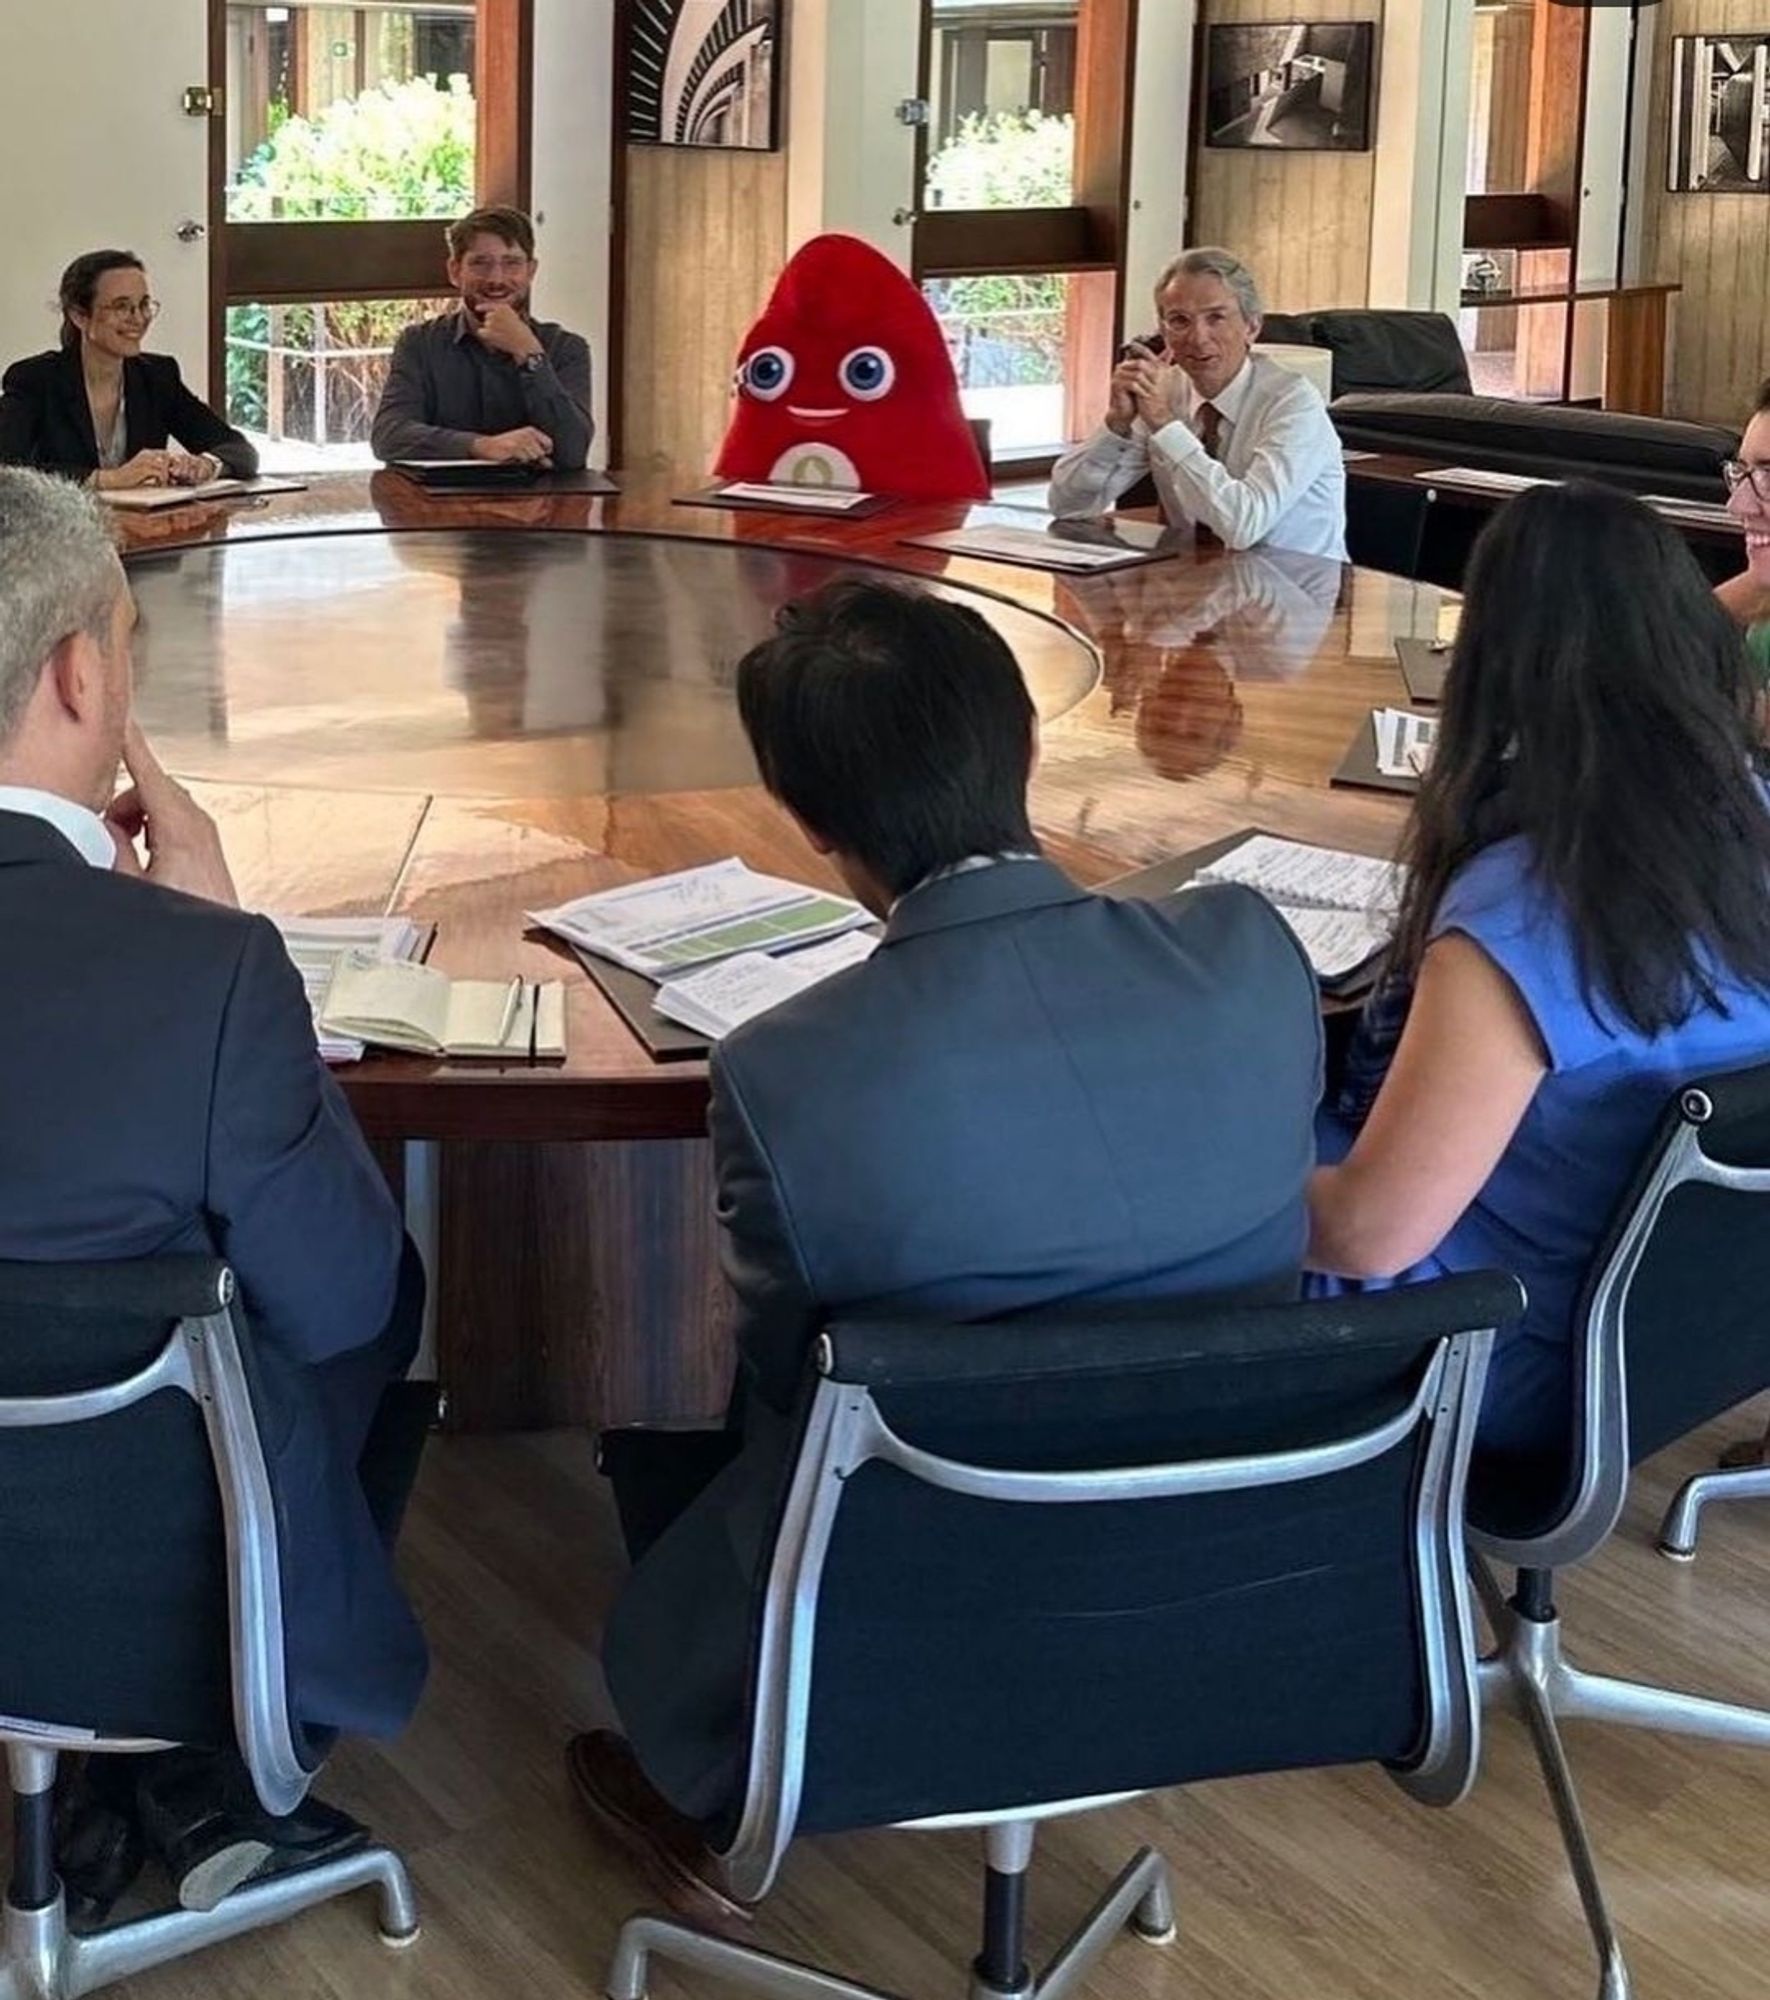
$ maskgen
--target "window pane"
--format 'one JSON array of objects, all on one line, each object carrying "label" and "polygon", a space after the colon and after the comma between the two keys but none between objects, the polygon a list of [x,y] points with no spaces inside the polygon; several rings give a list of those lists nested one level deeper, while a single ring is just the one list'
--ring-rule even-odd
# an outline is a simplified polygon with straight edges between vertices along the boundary
[{"label": "window pane", "polygon": [[933,0],[931,92],[932,118],[924,206],[950,209],[1068,207],[1074,200],[1074,111],[1078,0],[1046,0],[1046,4],[1003,6],[996,0]]},{"label": "window pane", "polygon": [[405,326],[451,306],[452,298],[426,300],[356,301],[285,305],[239,304],[228,308],[226,336],[226,413],[229,421],[254,438],[266,472],[362,467],[375,463],[367,441],[395,340]]},{"label": "window pane", "polygon": [[435,0],[425,5],[347,7],[262,0],[230,0],[227,9],[227,220],[242,222],[436,218],[457,215],[473,205],[475,184],[474,0]]},{"label": "window pane", "polygon": [[923,288],[942,326],[961,386],[961,399],[967,417],[990,420],[992,458],[1059,448],[1066,440],[1066,386],[1079,279],[1073,275],[971,277],[928,281]]}]

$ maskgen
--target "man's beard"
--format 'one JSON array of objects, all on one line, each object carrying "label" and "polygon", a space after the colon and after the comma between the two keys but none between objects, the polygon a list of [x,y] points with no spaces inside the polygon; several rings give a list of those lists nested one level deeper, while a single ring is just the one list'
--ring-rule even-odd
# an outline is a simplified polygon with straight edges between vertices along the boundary
[{"label": "man's beard", "polygon": [[466,295],[465,304],[476,320],[482,320],[494,305],[505,304],[510,306],[521,315],[526,317],[529,310],[530,292],[526,289],[496,298],[487,298],[477,292]]}]

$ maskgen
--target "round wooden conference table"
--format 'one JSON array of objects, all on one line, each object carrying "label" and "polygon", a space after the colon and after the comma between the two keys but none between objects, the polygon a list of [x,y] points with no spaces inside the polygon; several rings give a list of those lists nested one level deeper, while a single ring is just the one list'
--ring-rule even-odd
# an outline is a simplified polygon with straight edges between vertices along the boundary
[{"label": "round wooden conference table", "polygon": [[385,472],[317,478],[302,492],[117,517],[138,608],[137,711],[163,757],[217,818],[244,902],[283,914],[404,914],[438,927],[430,962],[450,972],[566,981],[568,1060],[538,1067],[376,1056],[339,1074],[358,1116],[397,1174],[402,1156],[426,1176],[439,1364],[456,1424],[480,1428],[701,1416],[721,1407],[731,1363],[706,1161],[704,1064],[655,1062],[567,951],[526,927],[524,914],[621,881],[736,854],[760,868],[834,886],[836,878],[760,789],[734,710],[734,663],[788,599],[855,570],[912,575],[982,611],[1016,651],[1042,719],[1032,821],[1050,855],[1092,884],[1251,826],[1380,854],[1393,845],[1403,801],[1330,785],[1329,778],[1372,705],[1406,701],[1393,639],[1436,634],[1446,595],[1432,587],[1282,552],[1184,548],[1170,560],[1075,578],[905,543],[966,521],[965,507],[896,506],[862,519],[724,510],[677,502],[693,483],[623,475],[618,496],[565,491],[443,496]]}]

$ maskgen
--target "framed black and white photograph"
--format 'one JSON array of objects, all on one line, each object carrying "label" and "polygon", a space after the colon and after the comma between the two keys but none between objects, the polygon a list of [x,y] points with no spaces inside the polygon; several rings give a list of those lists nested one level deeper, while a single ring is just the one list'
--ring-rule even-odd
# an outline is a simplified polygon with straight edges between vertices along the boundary
[{"label": "framed black and white photograph", "polygon": [[1770,77],[1770,33],[1678,37],[1673,40],[1667,187],[1673,192],[1770,194],[1770,103],[1767,99],[1767,81]]},{"label": "framed black and white photograph", "polygon": [[1206,30],[1206,142],[1212,148],[1365,151],[1371,146],[1375,36],[1373,23],[1298,23],[1274,24],[1213,24]]},{"label": "framed black and white photograph", "polygon": [[632,0],[625,85],[627,133],[633,143],[765,151],[779,145],[779,17],[785,0]]}]

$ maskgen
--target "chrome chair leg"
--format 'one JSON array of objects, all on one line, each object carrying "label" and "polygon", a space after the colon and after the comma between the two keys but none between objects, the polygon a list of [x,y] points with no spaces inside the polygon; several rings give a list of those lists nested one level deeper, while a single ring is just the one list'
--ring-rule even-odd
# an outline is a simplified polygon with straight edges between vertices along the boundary
[{"label": "chrome chair leg", "polygon": [[1498,1651],[1481,1667],[1480,1682],[1484,1703],[1505,1700],[1526,1723],[1601,1970],[1598,2000],[1629,2000],[1631,1985],[1621,1943],[1607,1906],[1593,1849],[1556,1719],[1573,1685],[1584,1679],[1563,1665],[1559,1619],[1530,1620],[1504,1605],[1497,1614]]},{"label": "chrome chair leg", "polygon": [[624,1922],[604,1990],[608,2000],[648,2000],[649,1963],[654,1955],[675,1966],[706,1972],[767,2000],[901,2000],[879,1988],[861,1985],[761,1950],[702,1933],[674,1920],[641,1914]]},{"label": "chrome chair leg", "polygon": [[263,1927],[360,1888],[378,1889],[381,1938],[394,1947],[414,1943],[420,1931],[411,1884],[400,1858],[385,1847],[372,1847],[341,1859],[238,1889],[207,1912],[171,1910],[90,1933],[70,1933],[60,1889],[51,1904],[32,1911],[6,1905],[0,1954],[0,2000],[69,2000],[229,1938]]},{"label": "chrome chair leg", "polygon": [[1089,1914],[1054,1955],[1032,1987],[1032,2000],[1063,2000],[1087,1979],[1120,1932],[1128,1927],[1149,1942],[1166,1944],[1176,1935],[1169,1869],[1162,1855],[1147,1847],[1139,1850]]},{"label": "chrome chair leg", "polygon": [[[654,1955],[676,1967],[706,1972],[767,2000],[899,2000],[899,1996],[745,1945],[712,1936],[671,1919],[644,1913],[629,1919],[622,1927],[604,1989],[606,2000],[648,2000],[650,1963]],[[1077,1991],[1121,1931],[1128,1927],[1150,1942],[1167,1943],[1174,1936],[1174,1911],[1168,1865],[1159,1853],[1144,1847],[1131,1860],[1038,1977],[1007,1988],[981,1981],[974,1970],[969,1989],[971,2000],[1061,2000]]]},{"label": "chrome chair leg", "polygon": [[1751,1465],[1713,1470],[1691,1477],[1678,1489],[1662,1521],[1657,1538],[1660,1552],[1672,1560],[1687,1561],[1694,1560],[1700,1512],[1710,1501],[1731,1501],[1770,1497],[1770,1465]]}]

